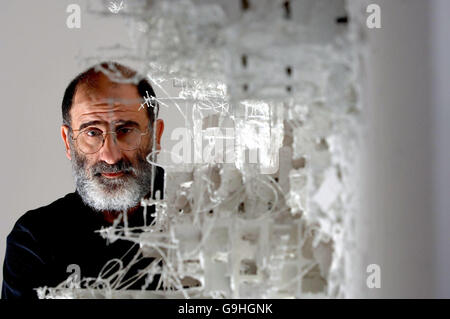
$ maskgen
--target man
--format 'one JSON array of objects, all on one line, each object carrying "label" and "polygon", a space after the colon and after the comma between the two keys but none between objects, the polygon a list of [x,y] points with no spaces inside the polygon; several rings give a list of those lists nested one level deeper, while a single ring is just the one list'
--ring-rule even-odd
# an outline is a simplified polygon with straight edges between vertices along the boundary
[{"label": "man", "polygon": [[[144,105],[142,97],[156,97],[151,85],[134,71],[118,63],[101,63],[78,75],[68,86],[63,97],[62,107],[63,123],[61,133],[68,159],[72,162],[76,191],[44,207],[29,211],[19,218],[8,237],[3,276],[2,298],[38,298],[34,288],[46,286],[53,287],[67,279],[73,269],[78,269],[82,278],[90,277],[97,278],[108,261],[121,257],[125,267],[139,249],[129,241],[119,240],[109,243],[96,231],[109,226],[119,217],[122,224],[126,220],[129,226],[140,226],[151,217],[142,215],[144,211],[140,204],[141,199],[151,197],[158,190],[162,193],[163,175],[161,170],[152,169],[152,165],[147,162],[146,157],[152,150],[160,149],[160,141],[164,126],[163,120],[157,119],[157,107],[147,99]],[[125,287],[126,278],[130,278],[151,261],[143,259],[127,272],[127,277],[115,282],[117,288]],[[146,280],[142,280],[127,288],[140,289]]]}]

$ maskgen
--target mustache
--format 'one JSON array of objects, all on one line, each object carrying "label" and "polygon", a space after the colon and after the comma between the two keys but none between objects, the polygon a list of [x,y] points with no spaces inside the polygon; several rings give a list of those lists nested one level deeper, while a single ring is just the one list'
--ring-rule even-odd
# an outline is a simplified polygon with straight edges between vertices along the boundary
[{"label": "mustache", "polygon": [[121,160],[114,164],[109,164],[103,161],[97,163],[93,165],[90,169],[92,176],[99,176],[103,173],[117,173],[121,172],[125,174],[136,174],[137,172],[130,162],[124,161],[122,158]]}]

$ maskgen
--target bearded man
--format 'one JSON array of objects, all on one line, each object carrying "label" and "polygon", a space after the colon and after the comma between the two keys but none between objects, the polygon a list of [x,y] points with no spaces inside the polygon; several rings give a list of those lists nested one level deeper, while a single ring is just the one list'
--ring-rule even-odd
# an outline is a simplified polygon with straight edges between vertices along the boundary
[{"label": "bearded man", "polygon": [[[72,164],[76,190],[48,205],[27,212],[18,219],[8,237],[3,276],[2,298],[37,298],[36,287],[54,287],[67,279],[71,271],[77,270],[77,277],[88,278],[106,278],[121,268],[119,261],[110,265],[110,273],[105,274],[106,264],[112,260],[121,260],[123,268],[133,260],[131,269],[122,269],[124,276],[109,277],[115,288],[141,289],[144,284],[147,289],[155,289],[155,283],[149,284],[144,277],[130,285],[134,276],[152,261],[148,258],[137,258],[138,246],[127,240],[118,240],[108,243],[97,231],[110,225],[115,221],[120,225],[141,226],[151,221],[152,209],[144,210],[140,203],[143,198],[155,198],[154,194],[163,192],[163,171],[147,161],[147,156],[160,148],[160,141],[164,126],[163,120],[157,118],[157,108],[154,90],[146,79],[133,70],[117,63],[99,63],[79,75],[68,85],[63,98],[61,135],[65,146],[66,155]],[[144,104],[143,97],[147,97]]]}]

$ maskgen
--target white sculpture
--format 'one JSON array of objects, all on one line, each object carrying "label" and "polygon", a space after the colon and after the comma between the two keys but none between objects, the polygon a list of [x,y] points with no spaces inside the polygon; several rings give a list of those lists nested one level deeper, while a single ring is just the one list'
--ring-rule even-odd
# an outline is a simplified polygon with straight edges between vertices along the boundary
[{"label": "white sculpture", "polygon": [[[276,298],[345,297],[351,277],[349,252],[354,248],[353,216],[358,210],[358,194],[357,190],[360,110],[358,52],[360,41],[358,15],[362,12],[358,4],[347,5],[345,1],[243,1],[241,9],[227,1],[163,1],[129,3],[121,12],[129,16],[134,48],[128,51],[119,45],[116,54],[144,61],[145,71],[153,85],[164,88],[163,82],[172,81],[182,84],[180,96],[159,96],[160,108],[168,98],[178,105],[188,103],[190,112],[179,106],[186,121],[186,127],[193,138],[194,150],[203,154],[205,145],[209,146],[209,156],[182,166],[166,164],[166,187],[164,200],[143,201],[143,205],[156,205],[156,217],[152,225],[146,227],[138,237],[114,226],[101,232],[111,240],[122,238],[139,243],[144,256],[155,257],[155,262],[146,269],[149,280],[158,272],[165,291],[136,291],[116,290],[106,284],[106,289],[95,289],[95,280],[80,289],[71,282],[62,283],[59,287],[40,289],[41,297],[116,297],[153,298],[176,297]],[[234,132],[229,142],[223,132],[227,127]],[[232,145],[231,160],[224,160],[230,148],[223,145]],[[154,162],[153,153],[147,159]],[[170,150],[164,150],[175,159]]]}]

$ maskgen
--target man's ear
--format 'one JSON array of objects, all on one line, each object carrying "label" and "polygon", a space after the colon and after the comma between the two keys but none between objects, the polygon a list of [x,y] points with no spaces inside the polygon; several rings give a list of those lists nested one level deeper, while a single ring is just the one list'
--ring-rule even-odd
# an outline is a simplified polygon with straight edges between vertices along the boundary
[{"label": "man's ear", "polygon": [[71,160],[71,152],[69,139],[70,139],[69,131],[69,127],[66,125],[62,125],[61,128],[61,134],[65,147],[66,151],[66,155],[69,160]]},{"label": "man's ear", "polygon": [[158,119],[156,122],[156,148],[157,150],[161,150],[161,144],[160,146],[161,139],[162,133],[163,135],[164,127],[164,122],[162,119]]}]

